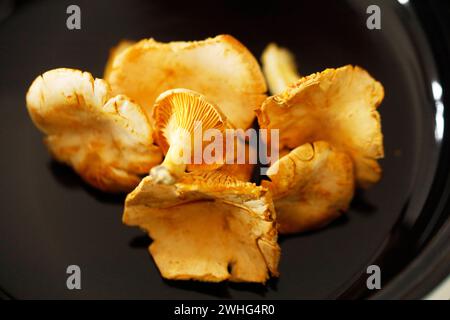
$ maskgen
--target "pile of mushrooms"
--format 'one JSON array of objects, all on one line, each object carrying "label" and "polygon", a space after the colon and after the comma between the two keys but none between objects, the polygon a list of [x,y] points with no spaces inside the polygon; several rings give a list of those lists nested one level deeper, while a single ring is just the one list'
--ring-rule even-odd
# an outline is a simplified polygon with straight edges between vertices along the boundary
[{"label": "pile of mushrooms", "polygon": [[[34,80],[26,96],[27,107],[32,121],[45,136],[44,142],[55,159],[70,166],[89,184],[105,192],[130,192],[126,198],[123,221],[126,225],[137,226],[146,231],[153,240],[149,250],[162,276],[168,279],[217,282],[225,281],[265,283],[271,276],[278,276],[280,249],[277,240],[278,233],[294,233],[320,228],[337,218],[349,207],[356,186],[366,188],[376,183],[381,177],[381,170],[377,160],[383,156],[383,149],[380,117],[376,109],[383,99],[383,87],[361,68],[350,66],[328,70],[305,77],[299,76],[293,54],[271,43],[262,54],[263,70],[247,48],[231,36],[222,35],[202,41],[160,43],[150,38],[137,42],[123,41],[111,50],[103,79],[94,79],[90,73],[65,68],[50,70]],[[193,140],[197,124],[225,135],[225,129],[249,129],[254,123],[255,115],[260,128],[279,131],[279,159],[274,160],[267,172],[268,178],[259,185],[251,181],[254,164],[228,164],[224,158],[237,156],[226,154],[212,162],[196,162],[183,151]],[[248,154],[258,152],[245,141],[235,141],[244,145]],[[267,97],[266,80],[273,96]]]}]

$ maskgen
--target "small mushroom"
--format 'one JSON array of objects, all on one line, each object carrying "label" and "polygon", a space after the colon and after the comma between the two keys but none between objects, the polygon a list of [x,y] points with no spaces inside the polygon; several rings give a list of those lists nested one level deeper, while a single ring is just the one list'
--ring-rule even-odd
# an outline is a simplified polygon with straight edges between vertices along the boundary
[{"label": "small mushroom", "polygon": [[49,71],[36,78],[29,89],[26,98],[28,111],[34,123],[45,135],[45,141],[50,151],[57,160],[72,166],[77,173],[88,183],[104,191],[115,192],[130,191],[139,183],[140,177],[162,160],[162,154],[158,147],[153,144],[151,126],[142,108],[123,95],[113,96],[107,83],[100,79],[94,80],[91,74],[77,70],[61,68]]},{"label": "small mushroom", "polygon": [[266,97],[266,86],[264,78],[257,61],[247,48],[230,35],[220,35],[202,41],[161,43],[151,39],[142,40],[126,49],[114,58],[111,70],[107,75],[106,79],[111,85],[116,94],[125,94],[144,107],[149,115],[156,99],[160,94],[169,89],[182,88],[190,89],[201,93],[221,108],[222,113],[227,117],[233,127],[246,129],[251,126],[254,119],[254,110],[258,108]]},{"label": "small mushroom", "polygon": [[272,193],[277,215],[278,229],[280,233],[290,233],[306,231],[322,227],[341,215],[348,207],[353,196],[354,186],[353,164],[351,159],[346,153],[335,150],[327,142],[319,141],[312,144],[308,143],[296,148],[273,164],[268,170],[267,174],[272,181],[263,181],[262,185],[269,188]]},{"label": "small mushroom", "polygon": [[280,47],[274,43],[270,43],[264,50],[261,58],[263,67],[263,72],[266,79],[271,94],[278,94],[285,90],[288,86],[296,81],[300,78],[295,61],[295,57],[293,55],[288,49]]},{"label": "small mushroom", "polygon": [[246,182],[242,182],[235,178],[216,171],[197,171],[181,175],[176,183],[166,184],[155,181],[151,175],[143,179],[139,186],[126,198],[123,222],[130,226],[138,226],[146,231],[153,240],[149,250],[163,278],[177,280],[194,280],[216,282],[227,280],[238,282],[251,282],[264,283],[269,277],[278,275],[277,269],[280,251],[277,241],[277,233],[275,223],[275,213],[270,194],[265,188]]},{"label": "small mushroom", "polygon": [[[175,176],[180,175],[188,169],[189,171],[202,169],[205,170],[213,170],[223,165],[225,156],[222,147],[221,150],[223,156],[217,161],[213,163],[205,163],[203,155],[205,142],[203,140],[203,134],[208,130],[214,129],[223,137],[223,133],[227,126],[227,120],[221,113],[218,107],[211,103],[202,95],[193,91],[185,89],[173,89],[165,92],[158,97],[153,108],[152,118],[154,123],[155,130],[154,135],[156,143],[160,146],[165,155],[165,158],[161,166],[166,167],[171,175]],[[158,174],[163,172],[158,167],[152,168],[152,174]],[[222,143],[223,148],[226,143]]]},{"label": "small mushroom", "polygon": [[382,85],[371,77],[366,71],[358,67],[346,66],[336,69],[330,69],[302,78],[288,87],[285,91],[266,100],[259,111],[258,118],[259,123],[262,128],[279,129],[280,149],[287,148],[292,149],[305,143],[323,140],[327,141],[339,150],[347,152],[354,161],[357,184],[362,187],[367,187],[377,182],[381,176],[381,168],[376,160],[384,156],[380,116],[376,109],[384,98],[384,91]]}]

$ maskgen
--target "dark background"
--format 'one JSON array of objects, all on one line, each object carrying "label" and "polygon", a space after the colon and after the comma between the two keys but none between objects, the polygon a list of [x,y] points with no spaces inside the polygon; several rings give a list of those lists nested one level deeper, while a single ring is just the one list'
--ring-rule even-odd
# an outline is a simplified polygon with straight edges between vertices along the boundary
[{"label": "dark background", "polygon": [[[394,1],[266,1],[257,2],[227,1],[176,2],[170,1],[17,1],[10,15],[2,8],[0,16],[8,16],[0,21],[0,99],[1,115],[0,138],[1,205],[0,214],[0,285],[6,297],[19,298],[251,298],[352,298],[373,296],[384,297],[417,297],[427,291],[449,271],[448,238],[450,232],[438,234],[448,217],[447,205],[448,187],[447,125],[442,137],[436,129],[436,122],[447,124],[447,113],[442,114],[438,106],[445,105],[448,93],[448,42],[445,23],[450,14],[444,1],[414,1],[404,6]],[[150,36],[159,41],[196,40],[228,32],[241,41],[258,57],[269,42],[273,41],[292,50],[296,55],[300,72],[305,75],[330,67],[354,64],[364,67],[385,86],[386,97],[380,109],[385,139],[386,158],[381,161],[384,172],[382,181],[372,189],[358,193],[349,212],[331,226],[318,232],[281,238],[282,256],[280,265],[281,277],[265,286],[244,284],[213,284],[166,281],[161,278],[146,248],[151,241],[141,231],[121,225],[124,196],[105,195],[86,186],[71,170],[52,161],[42,143],[42,136],[34,127],[26,112],[25,94],[34,77],[52,68],[69,67],[88,71],[101,78],[109,49],[122,39],[136,40]],[[382,288],[380,292],[368,292],[365,283],[367,266],[376,263],[382,267]],[[66,267],[71,264],[80,265],[82,272],[82,291],[69,291],[66,287]],[[66,7],[75,3],[81,7],[82,30],[69,31],[66,27]],[[382,14],[382,30],[366,29],[366,9],[369,4],[379,4]],[[445,88],[442,99],[433,98],[432,82]]]}]

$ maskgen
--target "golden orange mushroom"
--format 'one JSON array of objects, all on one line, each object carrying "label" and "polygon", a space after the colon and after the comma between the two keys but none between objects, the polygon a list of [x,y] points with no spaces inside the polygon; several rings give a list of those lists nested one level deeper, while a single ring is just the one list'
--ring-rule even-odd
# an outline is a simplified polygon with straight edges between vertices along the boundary
[{"label": "golden orange mushroom", "polygon": [[162,93],[170,89],[184,88],[199,92],[206,96],[213,103],[219,106],[222,112],[229,120],[232,127],[245,129],[251,126],[255,116],[253,111],[258,108],[266,97],[266,86],[264,78],[257,61],[247,48],[230,35],[221,35],[201,41],[160,43],[152,39],[147,39],[130,46],[113,58],[106,79],[111,85],[116,94],[125,94],[144,106],[149,117],[156,98]]},{"label": "golden orange mushroom", "polygon": [[377,161],[384,155],[380,116],[376,109],[384,98],[383,86],[369,75],[366,71],[359,67],[347,66],[336,69],[329,69],[303,78],[292,84],[284,91],[267,99],[259,110],[258,119],[261,128],[279,129],[280,143],[280,149],[292,149],[309,142],[324,140],[330,143],[334,147],[349,154],[354,161],[356,181],[360,187],[367,187],[377,182],[381,176],[381,169]]},{"label": "golden orange mushroom", "polygon": [[272,193],[277,215],[280,233],[288,233],[301,232],[322,227],[341,215],[348,207],[353,196],[354,186],[353,164],[351,159],[346,153],[336,150],[325,141],[319,141],[312,144],[308,143],[296,148],[278,160],[268,169],[267,175],[272,181],[263,181],[262,185],[269,188]]},{"label": "golden orange mushroom", "polygon": [[151,168],[162,160],[162,154],[158,147],[153,144],[152,129],[142,108],[123,95],[113,96],[107,82],[100,79],[94,79],[90,73],[77,70],[60,68],[49,71],[36,78],[29,89],[26,98],[28,111],[34,123],[45,135],[45,142],[53,156],[59,161],[70,165],[89,184],[104,191],[113,192],[123,192],[132,190],[140,181],[140,176],[148,172]]},{"label": "golden orange mushroom", "polygon": [[295,57],[288,49],[280,47],[274,43],[270,43],[264,50],[261,59],[263,67],[263,72],[266,79],[271,94],[278,94],[285,90],[288,86],[296,81],[300,78],[295,61]]},{"label": "golden orange mushroom", "polygon": [[271,276],[277,276],[280,251],[277,241],[277,234],[273,204],[267,189],[248,182],[242,182],[235,178],[216,171],[197,171],[182,174],[176,182],[167,184],[155,180],[151,175],[143,179],[139,186],[127,197],[122,221],[129,226],[138,226],[146,231],[153,240],[149,250],[162,276],[167,279],[218,282],[226,280],[237,282],[251,282],[264,283]]},{"label": "golden orange mushroom", "polygon": [[[215,130],[223,140],[223,133],[227,126],[227,120],[221,113],[219,108],[208,101],[206,97],[196,92],[185,89],[173,89],[165,92],[158,97],[153,108],[152,118],[154,123],[155,130],[154,134],[155,140],[165,154],[165,158],[161,166],[166,167],[171,174],[175,176],[182,174],[188,169],[191,171],[197,169],[211,170],[222,166],[224,162],[223,142],[220,149],[222,156],[217,155],[218,160],[211,163],[207,163],[204,158],[204,147],[207,143],[203,141],[204,133],[208,130]],[[155,167],[151,173],[155,174],[162,171]]]}]

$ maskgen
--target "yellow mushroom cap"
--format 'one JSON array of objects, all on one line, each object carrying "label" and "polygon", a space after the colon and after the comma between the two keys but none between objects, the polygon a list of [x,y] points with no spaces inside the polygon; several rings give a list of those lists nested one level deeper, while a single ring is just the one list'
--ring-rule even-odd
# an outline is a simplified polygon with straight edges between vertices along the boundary
[{"label": "yellow mushroom cap", "polygon": [[107,62],[105,66],[104,74],[103,78],[107,80],[110,76],[111,70],[112,72],[113,63],[117,56],[135,43],[135,42],[128,40],[121,40],[117,45],[112,48],[111,48]]},{"label": "yellow mushroom cap", "polygon": [[291,84],[298,80],[300,78],[297,69],[294,56],[288,49],[280,47],[274,43],[270,43],[264,50],[261,59],[263,66],[263,72],[267,82],[271,94],[278,94],[286,89]]},{"label": "yellow mushroom cap", "polygon": [[327,141],[335,147],[348,153],[352,158],[355,165],[356,179],[359,186],[367,187],[378,181],[381,176],[381,168],[376,160],[384,156],[380,116],[376,109],[384,98],[384,91],[382,85],[371,77],[366,71],[358,67],[346,66],[336,69],[330,69],[302,78],[287,88],[284,92],[268,98],[263,104],[258,114],[258,120],[261,128],[280,129],[280,149],[287,148],[292,149],[305,143],[321,140]]},{"label": "yellow mushroom cap", "polygon": [[146,173],[153,166],[159,163],[162,158],[162,153],[153,143],[151,126],[141,107],[122,95],[112,96],[111,91],[107,83],[100,79],[94,79],[90,73],[72,69],[66,69],[62,68],[49,71],[36,78],[29,89],[26,98],[28,111],[34,123],[45,135],[45,141],[53,156],[59,161],[72,166],[83,179],[95,187],[105,191],[115,192],[130,191],[139,183],[141,175]]},{"label": "yellow mushroom cap", "polygon": [[306,231],[322,227],[341,215],[348,207],[353,196],[354,188],[354,180],[352,159],[345,153],[335,150],[326,142],[320,141],[312,144],[308,143],[296,148],[273,164],[266,173],[272,181],[263,181],[263,185],[269,188],[272,193],[276,210],[280,233],[290,233]]},{"label": "yellow mushroom cap", "polygon": [[280,252],[277,242],[277,233],[275,223],[275,213],[270,195],[265,188],[239,181],[235,178],[216,171],[184,173],[175,184],[154,183],[152,176],[145,177],[140,184],[126,199],[123,221],[127,225],[140,227],[148,232],[153,241],[149,248],[157,266],[164,278],[178,280],[193,280],[217,282],[227,280],[239,282],[258,282],[263,283],[272,275],[276,276]]},{"label": "yellow mushroom cap", "polygon": [[143,40],[131,46],[116,56],[106,79],[111,85],[115,93],[125,94],[133,99],[146,108],[147,114],[151,116],[151,110],[155,100],[161,93],[167,90],[177,88],[185,88],[200,92],[220,107],[222,112],[229,120],[233,127],[246,129],[251,126],[254,119],[254,110],[258,108],[266,97],[266,86],[265,81],[257,61],[244,45],[229,35],[221,35],[214,38],[209,38],[202,41],[161,43],[151,39]]}]

